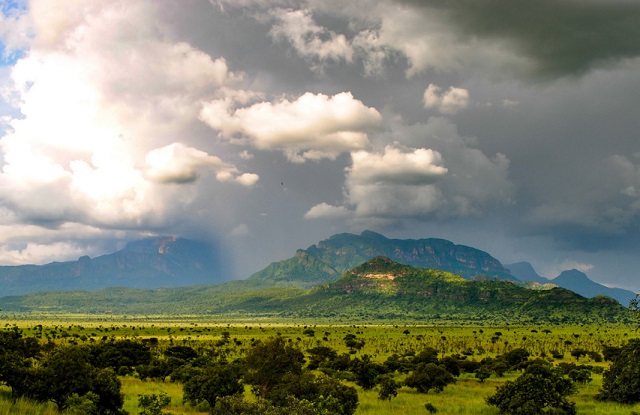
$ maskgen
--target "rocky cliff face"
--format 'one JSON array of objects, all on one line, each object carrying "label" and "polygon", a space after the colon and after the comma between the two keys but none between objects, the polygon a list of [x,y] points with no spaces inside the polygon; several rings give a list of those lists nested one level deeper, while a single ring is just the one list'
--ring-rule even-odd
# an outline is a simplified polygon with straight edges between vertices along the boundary
[{"label": "rocky cliff face", "polygon": [[154,237],[129,243],[123,250],[110,254],[93,258],[86,256],[80,257],[77,261],[65,262],[56,262],[40,266],[31,265],[17,266],[0,266],[0,296],[15,295],[36,292],[72,290],[89,290],[117,286],[143,288],[171,287],[217,283],[225,280],[217,253],[212,246],[202,242],[172,237]]},{"label": "rocky cliff face", "polygon": [[485,252],[468,246],[458,245],[446,240],[433,238],[414,240],[389,239],[375,232],[366,231],[359,235],[345,233],[335,235],[304,250],[298,250],[293,258],[275,263],[250,277],[250,279],[270,280],[279,285],[293,285],[308,287],[337,280],[344,272],[378,256],[383,256],[400,263],[420,268],[432,268],[455,273],[468,279],[489,277],[498,279],[515,280],[499,261]]}]

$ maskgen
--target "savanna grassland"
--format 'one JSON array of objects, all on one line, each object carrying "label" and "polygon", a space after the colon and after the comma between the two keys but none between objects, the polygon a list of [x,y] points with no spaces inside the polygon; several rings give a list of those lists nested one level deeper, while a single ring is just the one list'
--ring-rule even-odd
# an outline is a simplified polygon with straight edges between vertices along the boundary
[{"label": "savanna grassland", "polygon": [[[567,363],[592,366],[591,381],[578,384],[577,393],[568,398],[576,404],[577,414],[631,414],[640,410],[640,404],[628,405],[597,401],[596,397],[602,385],[602,372],[611,364],[601,358],[608,347],[620,347],[632,339],[640,337],[635,325],[519,325],[515,324],[489,325],[437,322],[418,322],[411,324],[337,324],[327,321],[317,324],[262,318],[249,321],[236,318],[205,319],[201,317],[161,318],[122,316],[51,315],[47,316],[21,315],[3,315],[2,330],[19,328],[25,337],[34,337],[43,344],[74,345],[93,344],[126,339],[147,344],[156,353],[174,346],[188,346],[197,351],[214,349],[228,360],[240,358],[258,341],[278,337],[305,353],[305,361],[310,362],[308,350],[321,346],[333,349],[339,354],[347,354],[354,358],[368,355],[372,362],[382,363],[395,356],[401,358],[414,356],[427,349],[436,349],[439,357],[454,356],[462,361],[476,362],[502,355],[516,349],[525,349],[530,353],[529,359],[542,358],[556,365]],[[497,408],[487,405],[486,398],[496,392],[496,387],[520,376],[519,370],[507,370],[499,376],[495,371],[484,381],[463,370],[454,383],[446,386],[442,392],[419,393],[414,389],[402,385],[390,400],[380,400],[378,387],[364,389],[348,378],[343,382],[357,389],[359,403],[355,415],[392,414],[426,414],[425,404],[429,404],[441,414],[498,414]],[[119,373],[125,400],[123,408],[131,414],[139,414],[138,396],[165,393],[172,399],[166,410],[174,414],[208,414],[208,404],[190,405],[183,403],[182,383],[172,382],[170,378],[141,380],[137,373]],[[12,402],[8,387],[0,387],[0,414],[59,414],[54,404],[38,404],[22,399]],[[407,373],[395,372],[394,379],[401,384]],[[256,399],[247,385],[244,396],[250,401]]]}]

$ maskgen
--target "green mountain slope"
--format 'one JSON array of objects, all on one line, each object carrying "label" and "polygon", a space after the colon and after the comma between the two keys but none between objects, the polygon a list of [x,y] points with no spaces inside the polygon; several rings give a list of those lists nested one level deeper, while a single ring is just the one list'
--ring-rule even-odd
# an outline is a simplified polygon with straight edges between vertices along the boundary
[{"label": "green mountain slope", "polygon": [[515,280],[499,261],[484,251],[462,245],[458,245],[446,240],[433,238],[414,240],[389,239],[372,231],[365,231],[360,235],[344,233],[335,235],[305,250],[299,249],[293,258],[271,264],[266,268],[251,276],[250,280],[270,281],[280,286],[296,286],[309,288],[316,285],[335,281],[345,272],[377,256],[384,256],[400,263],[416,267],[438,269],[454,273],[469,279],[485,276],[500,279]]},{"label": "green mountain slope", "polygon": [[309,314],[326,316],[353,315],[363,316],[367,314],[380,319],[405,317],[418,319],[439,317],[483,320],[498,317],[505,319],[557,321],[591,321],[624,319],[628,315],[626,310],[614,300],[607,297],[588,299],[562,288],[555,288],[548,290],[531,290],[507,281],[477,280],[470,281],[444,271],[414,268],[396,263],[386,258],[376,258],[346,273],[336,282],[315,288],[305,299]]},{"label": "green mountain slope", "polygon": [[21,297],[8,297],[0,299],[0,306],[5,312],[28,311],[135,314],[140,315],[169,314],[215,314],[304,318],[328,318],[335,319],[427,321],[438,319],[456,320],[503,321],[597,322],[608,321],[630,321],[630,312],[615,301],[607,297],[585,298],[560,287],[544,291],[527,289],[507,281],[483,280],[469,280],[445,271],[415,268],[395,262],[385,257],[377,257],[345,273],[337,281],[307,290],[292,288],[260,286],[254,281],[237,281],[216,285],[146,290],[114,288],[90,292],[75,292],[32,294]]}]

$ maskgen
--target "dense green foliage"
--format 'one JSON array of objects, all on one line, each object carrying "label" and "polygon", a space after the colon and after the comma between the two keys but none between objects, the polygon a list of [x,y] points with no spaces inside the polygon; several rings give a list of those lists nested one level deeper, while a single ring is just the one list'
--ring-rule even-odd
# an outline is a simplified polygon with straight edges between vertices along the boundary
[{"label": "dense green foliage", "polygon": [[572,415],[576,414],[575,404],[567,400],[566,397],[576,392],[575,386],[571,380],[562,376],[559,371],[543,363],[535,363],[528,366],[524,373],[514,381],[508,382],[497,388],[496,393],[487,399],[488,404],[498,407],[501,414],[516,415],[542,415],[550,412],[560,414]]},{"label": "dense green foliage", "polygon": [[612,401],[629,404],[640,402],[640,341],[636,339],[632,339],[628,344],[621,348],[619,353],[615,358],[609,370],[604,373],[604,377],[602,390],[599,395],[599,399]]},{"label": "dense green foliage", "polygon": [[90,350],[86,347],[77,346],[57,347],[51,343],[49,348],[36,350],[24,346],[33,346],[32,342],[24,339],[20,330],[13,330],[0,332],[0,353],[2,357],[0,364],[1,379],[11,388],[14,396],[25,397],[41,402],[52,401],[61,409],[81,405],[93,408],[91,412],[100,415],[119,415],[123,413],[122,408],[124,400],[120,390],[121,384],[112,368],[100,368],[92,365]]},{"label": "dense green foliage", "polygon": [[[617,325],[565,326],[550,324],[530,326],[504,325],[500,326],[390,325],[323,325],[283,324],[282,320],[230,324],[200,320],[185,323],[141,317],[107,323],[102,316],[91,322],[57,324],[42,322],[18,322],[20,329],[8,323],[3,331],[3,344],[36,344],[37,353],[31,362],[38,365],[53,350],[65,350],[76,347],[88,351],[88,363],[95,368],[97,360],[93,356],[110,356],[111,368],[126,375],[119,377],[125,397],[124,410],[136,415],[142,410],[179,414],[196,413],[238,414],[307,415],[352,413],[356,415],[371,415],[402,413],[425,413],[426,403],[441,413],[460,413],[480,415],[498,414],[498,408],[485,405],[485,399],[496,392],[496,387],[515,381],[520,372],[544,357],[563,378],[575,379],[580,393],[569,397],[582,415],[629,415],[640,409],[640,404],[632,406],[594,400],[594,396],[603,383],[602,371],[610,364],[601,361],[605,351],[608,358],[618,355],[636,334],[630,327]],[[294,356],[301,352],[303,357],[302,365],[292,364],[293,370],[282,373],[267,397],[251,396],[246,377],[248,367],[245,360],[257,346],[273,344],[276,350],[290,349]],[[219,395],[212,408],[205,399],[182,401],[189,396],[188,383],[199,385],[216,376],[201,376],[212,368],[234,366],[235,377],[226,377],[231,385],[239,379],[246,385],[243,392],[226,396]],[[427,395],[415,392],[404,384],[405,379],[413,375],[420,365],[432,364],[456,379],[437,394],[431,389]],[[54,404],[49,404],[50,412],[41,405],[22,412],[17,406],[26,404],[22,398],[9,403],[10,387],[0,385],[0,413],[14,415],[57,415]],[[68,398],[66,415],[96,414],[97,393],[74,394]],[[150,367],[161,366],[162,362],[166,373],[159,382],[141,374]],[[164,411],[151,399],[162,392],[173,398]],[[149,359],[149,363],[130,367],[119,363],[127,360],[133,358]],[[363,347],[350,349],[345,338],[365,343]],[[144,407],[139,405],[140,395],[149,398]],[[195,393],[206,392],[207,388],[194,388]],[[488,374],[481,383],[478,373]],[[223,376],[218,385],[226,385]]]},{"label": "dense green foliage", "polygon": [[244,391],[244,387],[241,382],[241,372],[237,366],[223,362],[210,364],[203,368],[196,368],[186,379],[183,384],[183,400],[195,405],[203,401],[214,407],[217,401],[221,398],[239,394]]},{"label": "dense green foliage", "polygon": [[405,384],[409,387],[414,388],[421,393],[427,393],[432,389],[441,393],[448,384],[455,382],[455,378],[444,367],[431,363],[419,363],[414,369],[412,373],[405,379]]},{"label": "dense green foliage", "polygon": [[162,392],[161,394],[139,395],[138,398],[138,406],[140,409],[138,415],[163,415],[163,409],[167,407],[171,402],[171,398]]}]

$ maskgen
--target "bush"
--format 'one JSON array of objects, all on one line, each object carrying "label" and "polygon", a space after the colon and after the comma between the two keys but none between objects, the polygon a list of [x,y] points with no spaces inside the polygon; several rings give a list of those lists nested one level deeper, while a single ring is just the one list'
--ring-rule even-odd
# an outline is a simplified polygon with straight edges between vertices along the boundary
[{"label": "bush", "polygon": [[240,381],[241,371],[239,368],[225,362],[221,362],[198,370],[195,375],[186,380],[183,384],[183,401],[196,405],[201,402],[206,401],[211,407],[215,406],[217,400],[223,397],[242,393],[244,388]]},{"label": "bush", "polygon": [[433,389],[437,392],[443,391],[446,386],[451,383],[455,383],[455,379],[454,376],[443,368],[433,363],[419,363],[414,370],[405,380],[405,385],[409,387],[414,388],[421,393],[428,393],[429,390]]},{"label": "bush", "polygon": [[640,402],[640,340],[634,339],[622,348],[608,370],[604,374],[602,389],[597,397],[601,400],[612,401],[629,404]]},{"label": "bush", "polygon": [[397,391],[400,385],[395,381],[391,375],[386,374],[379,377],[379,389],[378,398],[382,400],[386,400],[390,401],[393,398],[397,396]]},{"label": "bush", "polygon": [[170,415],[167,413],[163,413],[162,409],[168,407],[171,402],[171,398],[164,393],[160,393],[159,395],[154,394],[148,395],[138,395],[138,407],[141,408],[139,415],[164,415],[162,414]]},{"label": "bush", "polygon": [[576,415],[575,403],[569,401],[565,398],[576,391],[573,383],[570,379],[564,378],[558,370],[537,363],[528,367],[522,375],[514,381],[509,381],[497,388],[495,394],[487,398],[487,403],[497,407],[502,414],[539,415],[551,412],[561,414]]}]

